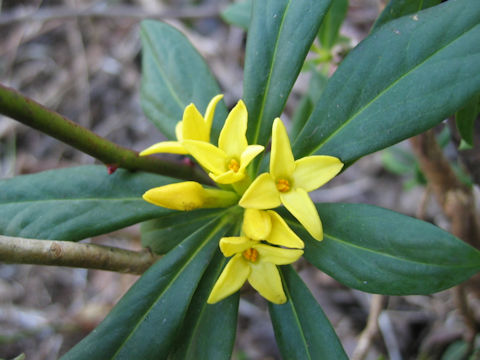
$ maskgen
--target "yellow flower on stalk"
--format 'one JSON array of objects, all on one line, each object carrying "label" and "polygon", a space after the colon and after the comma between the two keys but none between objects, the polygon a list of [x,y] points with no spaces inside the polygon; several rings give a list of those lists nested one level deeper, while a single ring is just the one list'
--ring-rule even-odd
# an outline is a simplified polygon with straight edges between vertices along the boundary
[{"label": "yellow flower on stalk", "polygon": [[314,190],[327,182],[340,172],[344,164],[338,158],[330,156],[309,156],[294,160],[289,139],[285,127],[278,117],[274,122],[272,130],[272,147],[270,163],[270,172],[259,175],[245,192],[239,203],[243,208],[268,209],[279,207],[282,203],[316,240],[323,240],[323,230],[319,216],[314,204],[307,193]]},{"label": "yellow flower on stalk", "polygon": [[185,182],[175,183],[151,189],[144,193],[143,198],[146,201],[158,206],[176,210],[188,211],[200,208],[212,208],[227,207],[238,203],[238,195],[231,191],[203,188],[198,182],[189,181]]},{"label": "yellow flower on stalk", "polygon": [[245,171],[248,164],[265,148],[260,145],[248,145],[246,135],[248,116],[247,110],[244,103],[241,99],[234,108],[230,112],[220,133],[217,147],[207,142],[195,140],[184,140],[182,144],[195,159],[206,169],[210,172],[209,175],[215,182],[222,184],[232,184],[245,178]]},{"label": "yellow flower on stalk", "polygon": [[[233,256],[225,267],[214,286],[207,301],[211,304],[218,302],[239,290],[247,280],[265,299],[277,304],[285,303],[286,299],[277,265],[291,264],[297,260],[303,253],[303,242],[288,226],[282,218],[273,211],[266,212],[253,209],[247,209],[244,216],[243,231],[244,235],[239,237],[225,237],[220,240],[220,248],[225,257]],[[267,243],[278,245],[273,247]]]},{"label": "yellow flower on stalk", "polygon": [[184,140],[194,140],[206,142],[210,142],[210,135],[215,109],[218,102],[224,97],[221,94],[214,97],[209,103],[204,116],[202,116],[194,104],[192,103],[187,106],[184,111],[182,121],[178,122],[175,130],[177,141],[166,141],[157,143],[140,152],[140,156],[150,155],[156,153],[189,154],[182,144]]}]

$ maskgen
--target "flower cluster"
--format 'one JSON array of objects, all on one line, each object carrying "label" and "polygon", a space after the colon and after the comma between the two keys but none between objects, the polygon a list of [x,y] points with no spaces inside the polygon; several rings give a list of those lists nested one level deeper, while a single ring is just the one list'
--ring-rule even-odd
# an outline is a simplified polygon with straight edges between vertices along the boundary
[{"label": "flower cluster", "polygon": [[272,130],[272,141],[269,171],[258,176],[252,181],[247,172],[247,168],[254,158],[265,149],[260,145],[249,145],[246,136],[248,117],[247,109],[242,100],[231,110],[220,133],[217,147],[210,142],[210,132],[216,105],[223,96],[218,94],[210,102],[203,117],[193,103],[186,107],[182,120],[176,126],[177,141],[167,141],[158,143],[139,153],[144,156],[161,152],[192,155],[222,189],[205,188],[194,181],[176,183],[148,190],[143,196],[145,200],[159,206],[184,211],[202,208],[229,207],[237,204],[244,209],[242,229],[239,236],[221,238],[219,243],[220,249],[225,257],[231,257],[213,288],[207,303],[215,303],[238,291],[247,280],[268,301],[279,304],[287,302],[277,265],[293,264],[303,253],[304,243],[289,227],[281,216],[272,209],[282,205],[301,223],[313,238],[320,241],[323,237],[322,225],[317,211],[308,193],[320,187],[340,172],[344,164],[337,158],[330,156],[308,156],[295,161],[285,126],[279,118],[275,119]]}]

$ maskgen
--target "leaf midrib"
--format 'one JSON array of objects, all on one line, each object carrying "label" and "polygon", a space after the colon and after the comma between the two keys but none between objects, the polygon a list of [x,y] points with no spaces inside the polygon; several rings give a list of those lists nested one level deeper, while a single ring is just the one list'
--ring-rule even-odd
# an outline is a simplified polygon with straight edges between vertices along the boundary
[{"label": "leaf midrib", "polygon": [[[116,352],[113,354],[112,358],[113,360],[122,349],[128,341],[136,332],[138,328],[143,322],[152,309],[158,302],[165,292],[169,290],[171,286],[175,281],[183,272],[185,268],[189,266],[193,258],[195,258],[197,254],[203,250],[206,245],[215,235],[219,229],[225,225],[225,218],[224,221],[220,221],[218,225],[214,227],[204,239],[203,243],[191,254],[176,273],[166,285],[160,293],[151,304],[151,306],[144,313],[130,333],[125,339],[119,346]],[[205,225],[206,227],[223,216],[219,216]]]},{"label": "leaf midrib", "polygon": [[374,98],[361,108],[344,122],[317,145],[313,150],[307,154],[310,155],[315,153],[334,136],[341,131],[357,117],[368,108],[381,97],[388,92],[394,87],[403,79],[418,69],[437,54],[457,41],[458,41],[466,34],[480,24],[475,24],[469,28],[462,33],[444,46],[440,48],[422,61],[403,74],[383,90],[377,94]]}]

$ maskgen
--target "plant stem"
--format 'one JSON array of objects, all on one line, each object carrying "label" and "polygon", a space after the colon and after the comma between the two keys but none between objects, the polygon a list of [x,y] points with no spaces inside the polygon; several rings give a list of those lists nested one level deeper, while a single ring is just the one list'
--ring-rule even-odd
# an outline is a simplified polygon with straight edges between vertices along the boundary
[{"label": "plant stem", "polygon": [[12,89],[0,84],[0,113],[38,130],[66,143],[79,150],[92,156],[107,165],[120,167],[130,170],[139,170],[166,175],[181,179],[197,181],[206,184],[210,184],[212,180],[198,168],[152,156],[142,157],[136,152],[118,145],[101,137],[57,113],[46,108],[29,98]]},{"label": "plant stem", "polygon": [[7,263],[47,265],[88,268],[141,275],[145,271],[159,258],[148,251],[140,252],[93,244],[78,243],[63,241],[39,240],[14,237],[0,236],[0,261]]}]

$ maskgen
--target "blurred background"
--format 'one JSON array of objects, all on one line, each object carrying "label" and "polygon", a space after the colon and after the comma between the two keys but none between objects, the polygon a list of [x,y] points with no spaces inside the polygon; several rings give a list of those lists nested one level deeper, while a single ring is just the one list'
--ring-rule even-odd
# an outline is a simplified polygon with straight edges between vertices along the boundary
[{"label": "blurred background", "polygon": [[[161,19],[181,30],[204,57],[218,80],[228,106],[233,106],[242,95],[243,64],[246,35],[242,28],[228,25],[220,15],[232,2],[225,0],[109,0],[34,0],[28,1],[0,0],[0,83],[13,88],[112,141],[138,151],[161,140],[162,136],[142,112],[140,104],[141,54],[139,23],[144,18]],[[98,324],[138,277],[102,271],[23,265],[0,264],[0,358],[10,359],[24,352],[29,360],[57,359],[79,341]],[[358,359],[435,359],[444,356],[454,359],[464,328],[449,291],[429,296],[377,297],[347,288],[304,262],[299,262],[301,274],[334,326],[349,356]],[[429,192],[407,142],[361,159],[342,174],[313,194],[314,200],[324,202],[353,202],[374,204],[433,222],[448,230],[448,223]],[[94,159],[58,141],[8,118],[0,116],[0,179],[56,168],[95,163]],[[280,359],[264,300],[247,288],[241,300],[236,344],[233,358],[239,360]],[[386,1],[376,0],[351,0],[346,19],[341,29],[342,43],[334,47],[323,73],[332,73],[345,54],[366,36]],[[139,226],[134,226],[114,233],[86,240],[95,243],[140,250]],[[295,109],[311,85],[312,71],[304,71],[295,85],[282,118],[288,122],[294,115]],[[371,310],[379,317],[379,328],[368,334],[364,331]],[[455,148],[448,140],[448,133],[438,131],[445,140],[445,152],[455,162]],[[366,350],[362,350],[359,338],[368,340]]]}]

